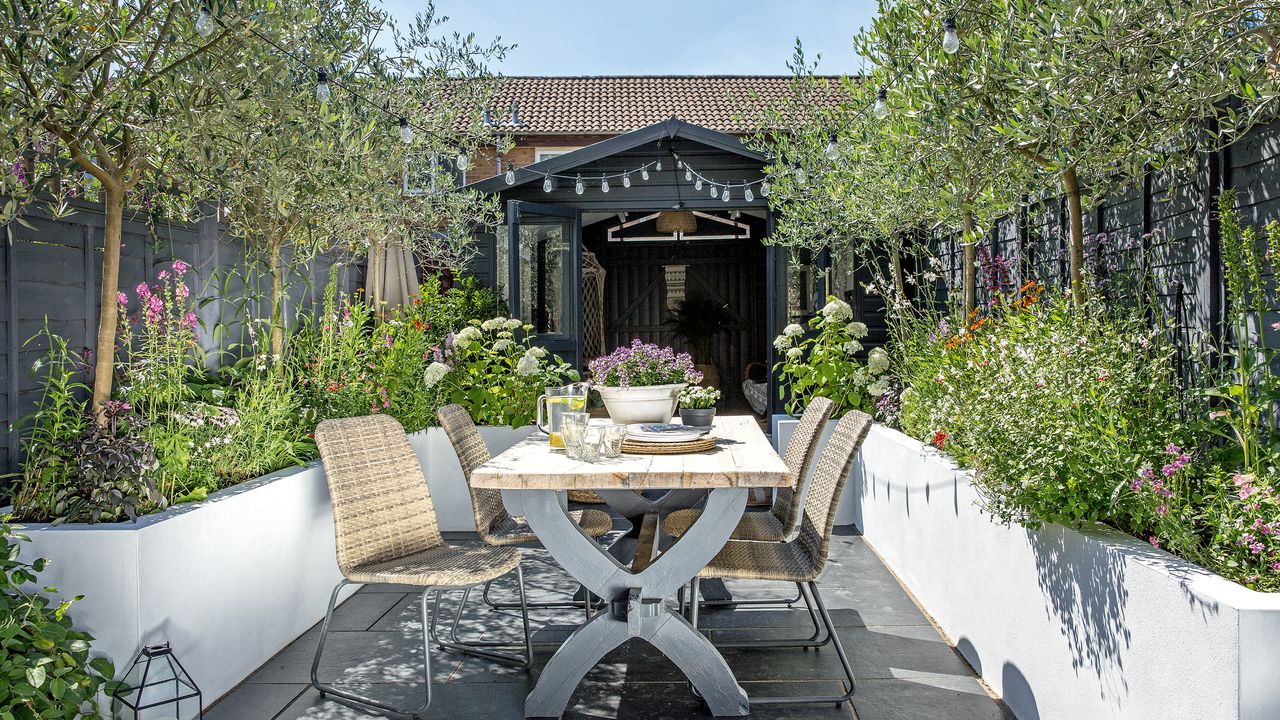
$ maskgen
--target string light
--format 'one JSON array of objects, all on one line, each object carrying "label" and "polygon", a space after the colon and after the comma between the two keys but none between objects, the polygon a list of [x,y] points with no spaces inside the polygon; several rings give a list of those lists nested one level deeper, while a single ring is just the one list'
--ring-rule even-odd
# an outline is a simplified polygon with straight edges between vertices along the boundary
[{"label": "string light", "polygon": [[722,201],[726,203],[729,202],[731,194],[731,189],[729,186],[725,186],[721,197]]},{"label": "string light", "polygon": [[837,140],[837,135],[832,133],[827,144],[824,149],[824,154],[828,160],[833,161],[839,160],[840,150]]},{"label": "string light", "polygon": [[628,172],[623,172],[622,184],[624,188],[630,188],[631,184],[630,173]]},{"label": "string light", "polygon": [[686,182],[692,181],[693,179],[692,171],[686,166],[685,169],[685,173],[684,178]]},{"label": "string light", "polygon": [[601,182],[600,189],[602,193],[608,193],[610,190],[610,188],[607,177],[602,177]]},{"label": "string light", "polygon": [[887,89],[882,86],[878,91],[874,107],[874,114],[876,118],[883,119],[887,117],[889,112],[887,101]]},{"label": "string light", "polygon": [[807,184],[807,173],[803,167],[796,167],[794,174],[795,180],[798,185],[803,186]]},{"label": "string light", "polygon": [[698,177],[695,183],[695,190],[700,191],[703,189],[703,181],[701,177]]},{"label": "string light", "polygon": [[744,200],[749,203],[754,201],[754,196],[752,191],[750,185],[744,182]]},{"label": "string light", "polygon": [[216,29],[216,24],[211,14],[207,5],[202,5],[194,26],[195,31],[202,37],[207,39],[212,36]]},{"label": "string light", "polygon": [[516,180],[515,166],[509,165],[505,173],[504,178],[507,185],[514,185]]},{"label": "string light", "polygon": [[642,180],[647,181],[651,178],[647,167],[643,167],[641,170],[641,176]]},{"label": "string light", "polygon": [[655,166],[655,171],[657,172],[661,172],[662,170],[662,162],[659,158],[658,162],[657,160]]},{"label": "string light", "polygon": [[317,73],[317,83],[315,89],[315,95],[318,101],[322,103],[327,103],[331,96],[331,92],[327,72],[320,69]]},{"label": "string light", "polygon": [[960,40],[957,32],[955,16],[950,14],[944,21],[944,35],[942,45],[944,52],[948,54],[954,54],[960,49]]},{"label": "string light", "polygon": [[470,165],[470,159],[465,147],[460,147],[455,159],[457,169],[460,171],[466,171]]},{"label": "string light", "polygon": [[553,178],[550,174],[544,176],[544,181],[542,186],[544,193],[548,193],[552,192],[555,188],[555,184]]},{"label": "string light", "polygon": [[762,197],[768,197],[770,190],[770,184],[767,179],[762,181],[760,185],[760,191]]},{"label": "string light", "polygon": [[401,142],[406,145],[412,144],[413,138],[413,132],[407,118],[402,116],[399,120],[400,134]]},{"label": "string light", "polygon": [[717,198],[719,190],[715,184],[711,184],[709,193],[712,198]]},{"label": "string light", "polygon": [[582,195],[585,190],[585,186],[580,174],[578,175],[575,184],[575,193],[578,195]]}]

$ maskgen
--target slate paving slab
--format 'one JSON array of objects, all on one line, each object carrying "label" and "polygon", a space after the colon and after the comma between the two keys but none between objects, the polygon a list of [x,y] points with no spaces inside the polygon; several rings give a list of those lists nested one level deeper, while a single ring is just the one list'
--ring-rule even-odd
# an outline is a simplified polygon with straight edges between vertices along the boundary
[{"label": "slate paving slab", "polygon": [[[1006,720],[1012,717],[1001,703],[990,698],[962,658],[947,644],[902,587],[857,534],[837,528],[829,564],[818,583],[859,680],[853,704],[755,705],[750,717],[767,719],[952,720]],[[400,705],[416,705],[422,702],[420,591],[410,586],[364,587],[338,608],[321,668],[322,679],[340,678],[344,686]],[[536,655],[531,669],[432,649],[433,704],[426,718],[505,720],[521,719],[524,699],[542,668],[582,615],[580,610],[552,609],[531,612]],[[645,643],[633,640],[609,653],[574,694],[566,720],[680,720],[709,717],[704,705],[689,693],[685,678],[671,662]],[[368,713],[319,696],[309,684],[309,672],[318,634],[318,625],[293,642],[206,712],[210,720],[345,720],[371,717]],[[724,649],[724,655],[749,695],[839,694],[843,673],[834,649]],[[715,641],[808,637],[813,629],[808,614],[801,603],[792,608],[710,607],[702,613],[699,627]],[[517,640],[521,629],[518,613],[489,611],[474,591],[459,624],[462,636]],[[540,549],[523,550],[531,599],[565,598],[576,584]],[[736,599],[794,597],[794,585],[732,581],[726,584]],[[459,593],[450,593],[442,599],[442,630],[458,609]],[[513,579],[495,582],[495,598],[505,601],[516,598]],[[450,536],[451,542],[474,542],[465,536]]]}]

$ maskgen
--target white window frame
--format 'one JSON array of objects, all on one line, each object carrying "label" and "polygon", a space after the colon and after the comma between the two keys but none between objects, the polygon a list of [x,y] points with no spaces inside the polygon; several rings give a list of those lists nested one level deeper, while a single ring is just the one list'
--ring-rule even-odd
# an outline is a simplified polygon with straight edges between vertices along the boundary
[{"label": "white window frame", "polygon": [[559,146],[555,147],[535,147],[535,162],[541,162],[541,161],[561,156],[578,149],[578,146]]}]

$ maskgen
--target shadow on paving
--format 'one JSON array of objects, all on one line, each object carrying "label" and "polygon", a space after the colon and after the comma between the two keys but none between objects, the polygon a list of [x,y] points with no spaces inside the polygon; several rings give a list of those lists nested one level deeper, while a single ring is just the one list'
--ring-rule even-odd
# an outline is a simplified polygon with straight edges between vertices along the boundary
[{"label": "shadow on paving", "polygon": [[[1001,704],[987,696],[968,665],[943,639],[857,534],[844,531],[832,539],[831,558],[819,584],[859,681],[853,704],[756,705],[751,718],[906,720],[944,717],[953,720],[996,720],[1010,717]],[[401,706],[418,706],[424,698],[419,591],[409,586],[364,587],[337,609],[320,672],[323,682],[339,679],[338,686]],[[454,720],[519,720],[525,697],[552,654],[582,617],[581,610],[545,609],[530,611],[536,646],[533,666],[528,668],[432,649],[432,703],[424,717]],[[689,691],[683,674],[655,648],[634,639],[605,656],[575,692],[565,719],[623,720],[708,718],[707,709]],[[320,696],[309,684],[309,672],[319,630],[317,625],[279,653],[205,713],[208,720],[330,720],[371,717],[369,713]],[[829,646],[822,649],[724,649],[723,655],[750,696],[839,694],[843,675],[836,653]],[[813,631],[808,614],[801,605],[792,608],[720,607],[705,609],[698,624],[715,642],[807,636]],[[519,613],[492,610],[482,604],[475,590],[457,624],[460,637],[520,640]],[[524,568],[531,601],[569,597],[578,587],[541,549],[524,549]],[[795,596],[794,585],[732,581],[726,584],[736,599]],[[444,595],[439,614],[443,631],[457,614],[461,592]],[[495,600],[506,601],[516,598],[513,577],[494,584]]]}]

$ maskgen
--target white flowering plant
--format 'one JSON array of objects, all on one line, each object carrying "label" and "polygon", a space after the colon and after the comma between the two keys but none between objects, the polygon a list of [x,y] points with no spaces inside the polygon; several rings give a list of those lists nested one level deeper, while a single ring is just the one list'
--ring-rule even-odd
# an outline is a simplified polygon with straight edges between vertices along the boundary
[{"label": "white flowering plant", "polygon": [[680,407],[686,409],[706,409],[713,408],[721,396],[720,390],[710,387],[690,386],[682,390],[679,396]]},{"label": "white flowering plant", "polygon": [[562,385],[579,379],[576,371],[542,347],[531,345],[528,334],[533,328],[516,318],[495,317],[484,320],[472,320],[468,325],[446,339],[444,351],[424,369],[423,383],[427,390],[435,393],[437,405],[456,403],[466,407],[475,422],[481,425],[523,426],[533,422],[538,397],[546,387]]},{"label": "white flowering plant", "polygon": [[868,334],[867,325],[854,320],[850,304],[832,296],[818,314],[809,322],[810,330],[792,322],[774,341],[774,346],[783,359],[774,367],[781,375],[780,393],[790,414],[799,415],[814,397],[826,397],[835,402],[837,415],[853,409],[869,410],[888,387],[889,356],[882,347],[870,350],[865,365],[858,357],[864,349],[862,342]]}]

